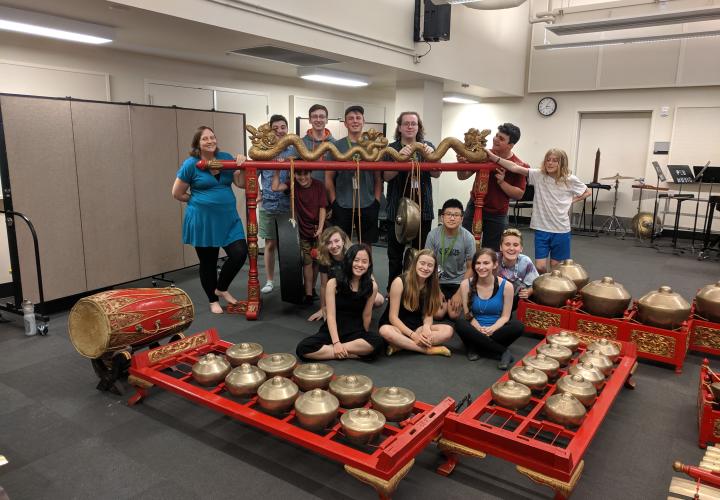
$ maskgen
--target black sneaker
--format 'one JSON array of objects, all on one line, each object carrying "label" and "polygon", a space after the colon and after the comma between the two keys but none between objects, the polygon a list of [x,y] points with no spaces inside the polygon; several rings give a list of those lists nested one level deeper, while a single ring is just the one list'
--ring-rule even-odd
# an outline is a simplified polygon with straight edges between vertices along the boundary
[{"label": "black sneaker", "polygon": [[515,363],[515,360],[508,348],[502,354],[500,360],[497,367],[501,370],[507,370],[511,364]]},{"label": "black sneaker", "polygon": [[312,305],[313,303],[313,299],[312,295],[306,295],[303,301],[303,305]]},{"label": "black sneaker", "polygon": [[468,349],[466,353],[467,359],[470,361],[476,361],[480,358],[479,354],[475,351],[470,349]]}]

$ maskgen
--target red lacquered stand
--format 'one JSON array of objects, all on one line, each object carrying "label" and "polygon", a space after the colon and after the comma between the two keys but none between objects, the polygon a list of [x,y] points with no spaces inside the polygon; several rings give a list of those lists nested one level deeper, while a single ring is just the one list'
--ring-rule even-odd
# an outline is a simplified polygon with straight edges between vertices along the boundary
[{"label": "red lacquered stand", "polygon": [[[535,482],[553,488],[557,500],[569,497],[581,475],[584,465],[582,457],[622,387],[634,387],[631,378],[636,366],[637,355],[634,343],[619,341],[621,357],[599,393],[598,398],[578,428],[566,428],[544,418],[543,407],[548,397],[556,393],[555,380],[540,394],[535,394],[527,407],[517,411],[507,409],[494,404],[490,389],[481,394],[473,403],[460,414],[451,413],[446,417],[439,446],[446,457],[446,462],[438,468],[438,474],[447,475],[453,471],[461,455],[480,457],[490,454],[516,464],[517,470]],[[586,348],[583,343],[570,362],[574,364]],[[508,380],[510,374],[506,373],[499,380]],[[567,373],[566,367],[561,369],[559,377]],[[556,333],[563,329],[551,328],[550,333]],[[535,355],[537,347],[527,354]],[[546,342],[542,340],[538,346]]]},{"label": "red lacquered stand", "polygon": [[637,321],[637,303],[633,303],[632,307],[625,311],[623,318],[607,318],[590,314],[583,311],[582,299],[569,300],[565,308],[553,308],[522,300],[518,305],[518,318],[526,324],[526,331],[545,334],[550,326],[561,327],[565,326],[587,340],[602,338],[627,342],[634,342],[637,346],[638,358],[654,360],[674,366],[676,373],[681,374],[690,339],[689,334],[692,320],[683,323],[679,329],[672,330],[645,325]]},{"label": "red lacquered stand", "polygon": [[720,381],[720,377],[710,369],[708,360],[704,359],[701,366],[697,405],[698,405],[699,441],[699,446],[704,449],[710,444],[720,443],[720,408],[717,404],[710,389],[710,384]]},{"label": "red lacquered stand", "polygon": [[517,311],[517,317],[525,326],[525,332],[538,334],[544,336],[548,328],[552,327],[569,328],[569,315],[570,311],[567,307],[559,308],[541,305],[528,300],[521,299],[518,304]]},{"label": "red lacquered stand", "polygon": [[690,338],[689,349],[714,355],[720,355],[720,323],[711,322],[706,319],[699,316],[695,311],[695,304],[693,306],[690,323]]},{"label": "red lacquered stand", "polygon": [[219,339],[216,329],[211,329],[158,348],[136,354],[132,359],[129,379],[138,391],[128,400],[131,406],[148,396],[150,388],[154,385],[220,412],[245,423],[331,459],[342,463],[349,474],[373,487],[382,499],[390,497],[414,463],[414,459],[428,444],[439,436],[444,418],[456,403],[450,398],[446,398],[435,406],[416,401],[412,416],[396,425],[387,424],[377,446],[355,446],[345,439],[338,417],[333,426],[319,433],[308,431],[298,426],[294,410],[279,416],[267,414],[257,403],[257,397],[246,399],[236,397],[227,392],[223,383],[213,387],[204,387],[194,383],[191,373],[192,365],[203,355],[211,352],[222,353],[233,344]]}]

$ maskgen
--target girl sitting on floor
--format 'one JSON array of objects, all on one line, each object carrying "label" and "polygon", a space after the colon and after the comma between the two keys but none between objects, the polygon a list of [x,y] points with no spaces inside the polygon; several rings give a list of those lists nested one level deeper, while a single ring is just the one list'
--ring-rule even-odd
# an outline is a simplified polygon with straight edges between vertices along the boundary
[{"label": "girl sitting on floor", "polygon": [[480,354],[491,357],[500,358],[498,369],[505,370],[515,361],[508,347],[523,333],[524,325],[519,321],[510,319],[513,297],[513,289],[504,278],[497,277],[498,259],[496,252],[489,248],[481,248],[472,259],[472,276],[461,283],[460,292],[463,299],[464,316],[462,315],[456,320],[455,328],[466,347],[468,359],[474,361],[478,359]]},{"label": "girl sitting on floor", "polygon": [[372,260],[369,247],[364,244],[355,244],[349,248],[344,257],[342,271],[327,282],[325,293],[326,320],[316,334],[302,340],[298,345],[296,351],[299,358],[306,360],[321,360],[355,358],[372,358],[382,349],[384,342],[376,332],[369,331],[374,298],[377,294],[377,285],[372,278]]},{"label": "girl sitting on floor", "polygon": [[396,352],[403,349],[419,352],[425,354],[451,356],[450,350],[442,344],[448,341],[453,335],[453,328],[446,324],[433,324],[433,316],[442,304],[437,271],[437,261],[432,250],[424,249],[417,253],[406,273],[394,279],[390,286],[389,303],[379,321],[380,326],[379,333],[388,343],[387,354],[391,355]]}]

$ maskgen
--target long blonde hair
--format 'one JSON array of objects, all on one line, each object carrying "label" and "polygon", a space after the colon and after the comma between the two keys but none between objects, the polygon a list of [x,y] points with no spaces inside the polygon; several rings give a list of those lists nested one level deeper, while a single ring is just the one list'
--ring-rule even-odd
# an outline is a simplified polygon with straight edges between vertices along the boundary
[{"label": "long blonde hair", "polygon": [[551,148],[545,154],[541,169],[543,174],[548,175],[545,164],[551,154],[552,155],[557,156],[559,160],[558,173],[557,177],[555,178],[556,184],[561,182],[566,183],[570,174],[569,169],[569,162],[567,154],[564,150],[556,148]]},{"label": "long blonde hair", "polygon": [[[422,297],[425,297],[425,310],[421,312],[426,316],[432,315],[441,307],[441,293],[439,285],[438,270],[438,261],[432,250],[428,249],[423,249],[416,254],[409,269],[405,275],[404,285],[402,297],[402,303],[405,309],[412,311],[417,311],[420,306]],[[433,272],[426,280],[421,290],[417,274],[417,263],[422,256],[429,256],[433,258],[434,264]]]},{"label": "long blonde hair", "polygon": [[336,233],[338,233],[343,241],[343,256],[351,246],[351,241],[345,232],[340,228],[336,226],[332,226],[325,229],[319,238],[318,251],[318,263],[324,266],[330,266],[332,263],[332,258],[329,253],[327,246],[329,239]]}]

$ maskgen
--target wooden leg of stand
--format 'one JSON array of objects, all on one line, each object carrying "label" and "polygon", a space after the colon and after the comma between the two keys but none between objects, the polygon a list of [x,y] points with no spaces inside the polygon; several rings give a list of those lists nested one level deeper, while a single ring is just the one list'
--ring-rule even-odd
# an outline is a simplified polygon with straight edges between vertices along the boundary
[{"label": "wooden leg of stand", "polygon": [[483,459],[487,455],[483,452],[446,439],[440,439],[438,443],[438,448],[442,451],[446,458],[446,462],[439,466],[436,470],[437,473],[444,476],[451,474],[459,460],[460,455]]},{"label": "wooden leg of stand", "polygon": [[344,466],[346,472],[355,478],[373,487],[378,494],[381,500],[389,500],[397,488],[399,483],[414,465],[414,459],[411,459],[408,463],[399,470],[392,478],[385,480],[361,470],[352,467],[347,465]]},{"label": "wooden leg of stand", "polygon": [[547,486],[554,490],[556,500],[565,500],[570,496],[579,479],[584,467],[584,461],[580,461],[580,462],[573,473],[569,482],[564,482],[520,466],[516,466],[517,471],[531,479],[535,483]]},{"label": "wooden leg of stand", "polygon": [[154,385],[145,380],[137,377],[133,375],[128,375],[128,381],[131,385],[135,387],[136,393],[129,398],[128,402],[128,406],[132,406],[140,402],[143,398],[147,396],[149,389]]},{"label": "wooden leg of stand", "polygon": [[632,377],[636,370],[638,365],[638,363],[636,362],[630,372],[624,383],[624,387],[628,389],[634,390],[636,386],[636,384]]}]

